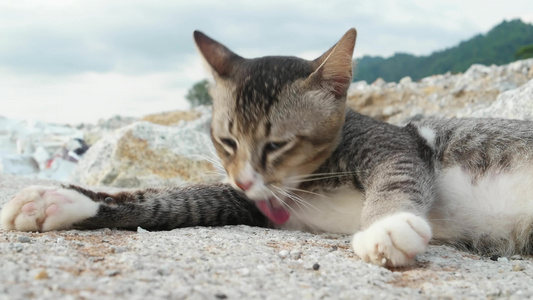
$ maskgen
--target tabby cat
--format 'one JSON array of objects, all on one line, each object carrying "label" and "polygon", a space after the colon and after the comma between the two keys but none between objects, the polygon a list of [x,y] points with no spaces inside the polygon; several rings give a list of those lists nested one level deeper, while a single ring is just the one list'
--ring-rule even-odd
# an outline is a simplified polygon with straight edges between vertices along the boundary
[{"label": "tabby cat", "polygon": [[157,188],[115,193],[96,192],[73,185],[58,187],[27,187],[2,208],[1,224],[6,230],[45,231],[74,228],[90,229],[103,227],[133,229],[139,226],[151,230],[163,230],[191,226],[218,226],[234,224],[355,234],[352,243],[354,252],[365,261],[384,266],[404,266],[413,262],[416,255],[423,252],[431,239],[481,253],[507,255],[515,253],[532,254],[533,204],[533,122],[492,119],[455,119],[433,118],[399,127],[375,120],[346,108],[347,91],[352,80],[352,57],[357,31],[351,28],[339,42],[317,59],[310,61],[294,57],[274,56],[245,59],[199,31],[194,32],[195,43],[216,80],[210,91],[214,99],[211,136],[219,157],[228,174],[228,183],[169,188]]}]

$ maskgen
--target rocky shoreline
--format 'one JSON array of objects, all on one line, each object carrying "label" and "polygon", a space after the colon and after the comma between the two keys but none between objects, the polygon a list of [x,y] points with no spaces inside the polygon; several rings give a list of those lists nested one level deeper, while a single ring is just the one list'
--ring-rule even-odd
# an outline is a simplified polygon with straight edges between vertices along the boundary
[{"label": "rocky shoreline", "polygon": [[[39,122],[20,122],[0,118],[0,173],[23,175],[30,177],[68,181],[86,185],[124,187],[144,187],[152,185],[173,185],[191,182],[219,180],[223,171],[218,164],[214,150],[209,138],[210,107],[198,107],[190,111],[179,111],[150,115],[140,119],[119,116],[93,124],[83,124],[76,127],[46,124]],[[378,119],[399,125],[433,115],[441,115],[449,117],[488,117],[526,119],[533,120],[533,58],[501,66],[472,65],[465,73],[436,75],[424,78],[414,83],[408,76],[397,83],[387,83],[380,79],[372,83],[356,82],[351,85],[348,94],[348,107]],[[80,148],[79,139],[92,146],[87,153],[76,155]]]}]

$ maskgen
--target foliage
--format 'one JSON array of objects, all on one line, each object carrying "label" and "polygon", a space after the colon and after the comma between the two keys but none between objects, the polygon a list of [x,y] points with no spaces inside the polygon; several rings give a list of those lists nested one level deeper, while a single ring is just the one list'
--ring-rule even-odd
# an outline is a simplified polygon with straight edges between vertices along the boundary
[{"label": "foliage", "polygon": [[188,100],[192,107],[195,107],[201,105],[212,105],[212,99],[208,92],[207,86],[209,81],[205,80],[195,83],[188,91],[186,96],[185,96],[187,100]]},{"label": "foliage", "polygon": [[533,58],[533,43],[532,45],[524,46],[519,49],[516,53],[515,56],[520,59],[522,59]]},{"label": "foliage", "polygon": [[[533,25],[524,23],[520,20],[503,21],[492,29],[485,35],[480,34],[454,47],[432,53],[428,56],[418,56],[402,53],[398,53],[388,58],[365,56],[356,60],[357,69],[355,74],[354,81],[365,80],[370,83],[380,77],[387,81],[397,81],[406,76],[410,76],[414,81],[435,74],[441,74],[449,71],[453,73],[466,71],[472,64],[497,65],[506,64],[516,60],[518,52],[532,55],[530,51],[533,43]],[[528,49],[525,45],[530,45]]]}]

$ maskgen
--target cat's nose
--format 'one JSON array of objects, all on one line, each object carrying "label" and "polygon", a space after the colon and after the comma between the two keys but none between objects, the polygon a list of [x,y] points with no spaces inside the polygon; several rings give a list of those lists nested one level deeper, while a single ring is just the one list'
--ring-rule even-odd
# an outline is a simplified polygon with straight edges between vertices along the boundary
[{"label": "cat's nose", "polygon": [[246,191],[251,188],[251,187],[253,184],[253,182],[251,181],[242,182],[237,180],[236,179],[235,183],[241,190]]}]

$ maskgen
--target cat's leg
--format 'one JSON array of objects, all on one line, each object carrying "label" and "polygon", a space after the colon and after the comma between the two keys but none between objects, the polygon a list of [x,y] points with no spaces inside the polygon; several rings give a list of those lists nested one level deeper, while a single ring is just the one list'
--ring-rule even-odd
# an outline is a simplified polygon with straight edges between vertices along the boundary
[{"label": "cat's leg", "polygon": [[134,229],[139,226],[151,230],[169,230],[174,228],[196,226],[217,226],[241,224],[256,226],[268,226],[268,221],[251,202],[228,185],[220,184],[216,185],[202,185],[179,188],[154,188],[128,192],[111,193],[96,192],[72,185],[61,187],[42,187],[34,186],[24,189],[2,208],[0,219],[0,225],[6,230],[37,231],[45,231],[75,228],[79,229],[114,228]]},{"label": "cat's leg", "polygon": [[94,201],[88,197],[72,189],[56,187],[31,186],[24,189],[2,208],[0,219],[0,223],[4,229],[9,230],[32,231],[46,231],[71,228],[74,223],[96,216],[99,208],[99,203]]},{"label": "cat's leg", "polygon": [[414,262],[415,256],[425,251],[432,236],[432,232],[426,216],[435,199],[433,174],[426,164],[417,159],[405,159],[398,162],[391,162],[387,164],[387,169],[381,170],[379,174],[373,178],[366,191],[366,196],[361,217],[361,225],[363,230],[355,234],[352,242],[352,246],[356,254],[365,261],[379,265],[395,267],[408,265]]},{"label": "cat's leg", "polygon": [[425,252],[429,241],[432,235],[430,226],[425,219],[409,212],[402,212],[393,214],[375,222],[366,229],[355,234],[352,243],[355,254],[365,261],[382,266],[389,266],[394,267],[410,265],[413,262],[416,255]]}]

